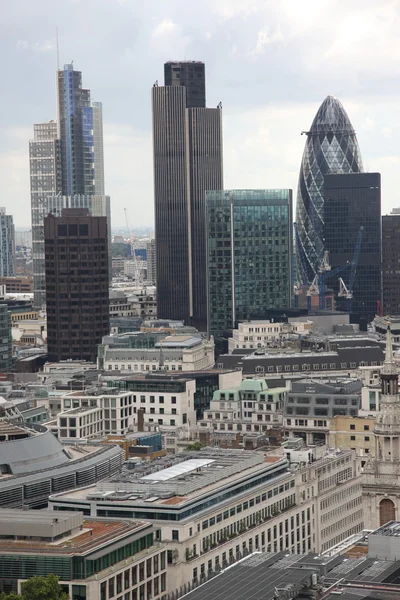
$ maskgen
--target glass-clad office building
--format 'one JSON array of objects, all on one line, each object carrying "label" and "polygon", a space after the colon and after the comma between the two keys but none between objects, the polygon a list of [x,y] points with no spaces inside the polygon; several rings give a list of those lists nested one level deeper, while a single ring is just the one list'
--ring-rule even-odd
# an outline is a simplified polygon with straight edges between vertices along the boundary
[{"label": "glass-clad office building", "polygon": [[223,332],[233,328],[237,320],[263,318],[267,309],[289,307],[291,303],[292,283],[292,191],[288,189],[240,190],[210,191],[206,193],[208,314],[208,333],[217,339],[221,339]]},{"label": "glass-clad office building", "polygon": [[328,279],[327,284],[336,293],[336,304],[339,309],[352,310],[368,321],[372,320],[376,314],[378,301],[381,301],[381,177],[379,173],[354,173],[330,175],[325,176],[324,187],[324,235],[325,247],[329,252],[329,261],[332,269],[350,264],[355,256],[355,251],[361,225],[363,228],[357,266],[354,279],[353,296],[350,303],[345,296],[339,297],[339,275],[347,287],[351,286],[351,270],[350,266],[338,275]]},{"label": "glass-clad office building", "polygon": [[298,277],[304,283],[311,282],[319,266],[325,250],[323,237],[324,215],[324,176],[328,174],[336,174],[357,173],[363,171],[361,156],[355,131],[345,110],[339,100],[332,96],[328,96],[321,105],[312,123],[310,130],[301,133],[306,134],[307,138],[300,169],[297,198],[296,215],[298,234],[296,245]]}]

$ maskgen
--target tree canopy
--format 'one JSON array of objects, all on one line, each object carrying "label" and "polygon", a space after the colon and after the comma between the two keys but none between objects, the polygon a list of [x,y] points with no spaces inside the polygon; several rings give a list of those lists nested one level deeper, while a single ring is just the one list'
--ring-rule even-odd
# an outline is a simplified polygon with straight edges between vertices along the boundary
[{"label": "tree canopy", "polygon": [[22,583],[21,588],[21,595],[13,593],[7,594],[3,592],[0,595],[0,600],[70,600],[68,593],[64,592],[58,581],[59,578],[55,575],[51,574],[47,576],[40,576],[34,577]]}]

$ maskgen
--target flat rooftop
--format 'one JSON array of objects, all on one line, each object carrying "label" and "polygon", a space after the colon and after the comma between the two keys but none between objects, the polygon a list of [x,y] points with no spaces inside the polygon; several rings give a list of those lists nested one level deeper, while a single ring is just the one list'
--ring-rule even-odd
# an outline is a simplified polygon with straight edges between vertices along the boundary
[{"label": "flat rooftop", "polygon": [[222,571],[207,582],[182,597],[186,600],[256,600],[268,600],[306,598],[309,594],[301,595],[301,591],[309,589],[312,584],[312,576],[316,575],[323,592],[315,597],[331,600],[339,597],[343,600],[400,600],[400,586],[397,582],[400,574],[400,561],[377,561],[366,556],[359,558],[348,558],[344,555],[330,559],[310,553],[302,556],[282,553],[255,553]]},{"label": "flat rooftop", "polygon": [[265,456],[263,452],[206,448],[199,452],[184,452],[174,456],[168,455],[144,465],[140,464],[134,470],[125,470],[121,473],[101,482],[97,486],[64,492],[53,496],[61,499],[82,500],[115,501],[126,505],[139,504],[146,506],[155,505],[181,505],[206,493],[235,482],[245,475],[257,474],[268,469],[275,470],[281,467],[284,474],[288,473],[288,462],[284,455],[276,457]]},{"label": "flat rooftop", "polygon": [[53,555],[58,554],[66,555],[85,554],[92,551],[106,543],[139,531],[148,528],[150,524],[139,521],[125,520],[108,520],[88,519],[83,521],[82,529],[78,531],[75,535],[65,536],[57,541],[45,541],[32,539],[26,540],[16,540],[8,538],[4,539],[0,538],[0,554],[20,553],[39,554],[48,553]]}]

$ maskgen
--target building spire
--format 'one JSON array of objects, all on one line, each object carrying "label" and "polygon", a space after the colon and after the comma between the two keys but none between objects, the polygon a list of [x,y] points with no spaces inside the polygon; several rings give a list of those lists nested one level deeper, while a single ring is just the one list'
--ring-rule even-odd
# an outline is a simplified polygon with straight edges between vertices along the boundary
[{"label": "building spire", "polygon": [[382,373],[387,374],[392,374],[397,372],[397,371],[393,355],[392,334],[391,335],[390,321],[388,320],[387,324],[386,343],[386,347],[385,358]]}]

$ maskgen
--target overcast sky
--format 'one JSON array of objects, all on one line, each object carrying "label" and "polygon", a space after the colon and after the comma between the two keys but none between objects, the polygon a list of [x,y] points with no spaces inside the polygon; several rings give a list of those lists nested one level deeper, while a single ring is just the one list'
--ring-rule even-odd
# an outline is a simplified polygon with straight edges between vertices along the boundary
[{"label": "overcast sky", "polygon": [[153,224],[153,198],[150,94],[153,82],[163,82],[163,63],[170,59],[203,60],[206,64],[207,105],[213,107],[222,101],[223,107],[225,188],[297,188],[297,180],[305,139],[299,133],[308,129],[320,104],[328,94],[336,95],[342,102],[357,133],[365,170],[382,172],[383,214],[400,205],[399,190],[400,156],[400,2],[396,0],[214,0],[1,0],[0,21],[0,53],[2,57],[2,79],[0,98],[0,205],[13,215],[17,226],[30,226],[28,141],[32,136],[32,123],[55,119],[56,25],[59,30],[60,64],[74,61],[75,68],[83,72],[83,86],[91,89],[92,100],[103,101],[106,191],[111,196],[113,227],[124,225],[124,207],[128,208],[132,228]]}]

